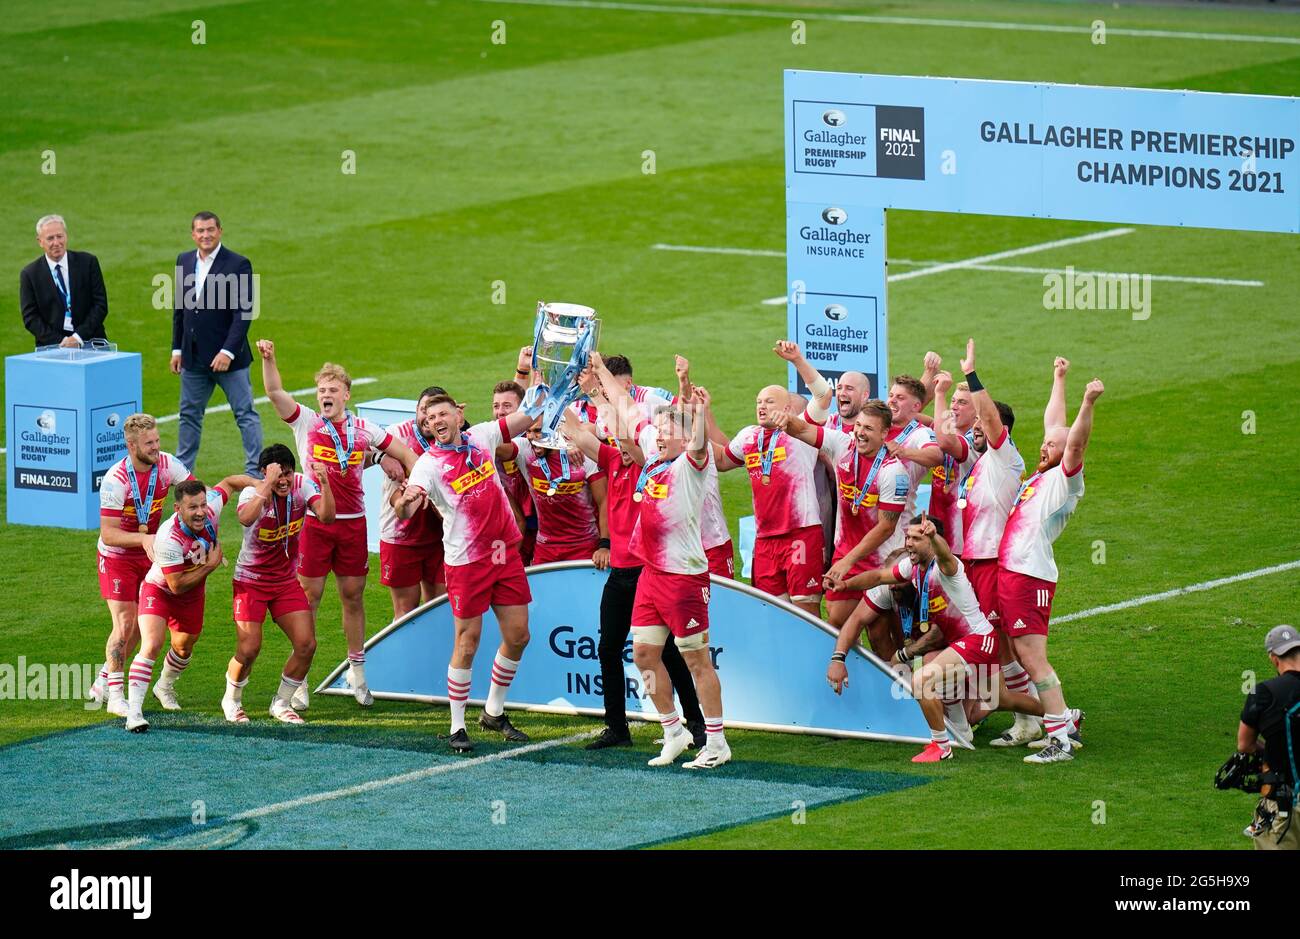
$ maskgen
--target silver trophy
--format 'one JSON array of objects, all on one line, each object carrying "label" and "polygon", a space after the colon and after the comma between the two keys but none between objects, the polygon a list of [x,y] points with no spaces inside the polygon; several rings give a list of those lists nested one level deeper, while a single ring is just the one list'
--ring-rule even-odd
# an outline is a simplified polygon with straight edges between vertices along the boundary
[{"label": "silver trophy", "polygon": [[[595,350],[600,328],[595,309],[577,304],[538,302],[533,354],[533,367],[541,374],[542,384],[530,390],[527,403],[542,414],[541,438],[536,442],[539,446],[562,450],[567,444],[559,430],[565,409],[584,394],[578,384],[578,376],[586,368],[591,352]],[[544,402],[537,404],[538,393],[545,393]]]}]

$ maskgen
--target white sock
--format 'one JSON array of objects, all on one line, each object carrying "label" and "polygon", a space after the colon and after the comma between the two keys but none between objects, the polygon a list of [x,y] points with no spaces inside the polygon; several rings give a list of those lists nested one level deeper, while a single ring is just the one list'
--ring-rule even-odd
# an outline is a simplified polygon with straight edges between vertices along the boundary
[{"label": "white sock", "polygon": [[488,697],[485,706],[485,713],[492,717],[496,717],[503,713],[506,695],[519,665],[518,661],[510,660],[498,652],[494,659],[491,674],[491,682]]},{"label": "white sock", "polygon": [[1073,714],[1066,708],[1061,714],[1045,714],[1044,719],[1044,724],[1048,734],[1052,738],[1065,750],[1069,750],[1070,746],[1068,735],[1069,731],[1073,729]]},{"label": "white sock", "polygon": [[275,696],[276,700],[280,701],[285,707],[289,707],[293,696],[299,687],[304,683],[305,679],[301,680],[296,680],[282,674],[281,680]]},{"label": "white sock", "polygon": [[363,650],[362,652],[349,652],[348,657],[351,673],[351,685],[355,688],[366,684],[365,675],[365,654]]},{"label": "white sock", "polygon": [[101,696],[105,693],[108,679],[108,673],[106,664],[100,668],[94,683],[94,686],[99,689]]},{"label": "white sock", "polygon": [[711,747],[725,744],[725,740],[723,724],[723,720],[721,716],[713,717],[706,715],[704,717],[707,739],[707,745]]},{"label": "white sock", "polygon": [[242,691],[248,682],[248,678],[238,682],[231,680],[227,675],[225,698],[238,706],[242,706]]},{"label": "white sock", "polygon": [[130,709],[138,713],[142,711],[145,695],[152,678],[154,660],[145,658],[141,655],[137,655],[131,663],[128,690],[128,699]]},{"label": "white sock", "polygon": [[108,702],[115,702],[121,700],[123,696],[124,675],[121,671],[107,673],[107,682],[106,686],[107,698]]},{"label": "white sock", "polygon": [[461,669],[449,666],[447,673],[447,683],[451,714],[451,733],[465,729],[465,718],[466,704],[469,696],[472,673],[470,669]]},{"label": "white sock", "polygon": [[671,711],[660,715],[660,720],[666,739],[685,732],[678,714],[675,708]]},{"label": "white sock", "polygon": [[951,749],[951,743],[947,728],[941,731],[931,730],[931,741],[946,750]]},{"label": "white sock", "polygon": [[176,681],[191,662],[193,656],[184,658],[178,655],[174,650],[169,648],[164,659],[164,664],[158,684],[164,688],[171,689]]}]

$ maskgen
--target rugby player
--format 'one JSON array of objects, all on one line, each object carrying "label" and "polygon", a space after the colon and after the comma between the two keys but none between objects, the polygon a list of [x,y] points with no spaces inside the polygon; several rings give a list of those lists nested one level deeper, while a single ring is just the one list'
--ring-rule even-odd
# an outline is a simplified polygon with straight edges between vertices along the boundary
[{"label": "rugby player", "polygon": [[154,561],[141,586],[139,602],[140,649],[129,667],[126,729],[135,733],[147,731],[150,725],[143,715],[144,696],[152,679],[154,662],[170,629],[171,639],[160,678],[154,688],[154,695],[165,710],[180,710],[174,686],[181,673],[190,665],[193,648],[203,627],[205,582],[210,573],[224,561],[217,534],[221,511],[231,495],[247,487],[257,485],[258,481],[244,474],[228,477],[211,489],[193,478],[177,483],[173,489],[175,513],[160,525],[154,540]]},{"label": "rugby player", "polygon": [[[907,629],[915,638],[893,654],[893,663],[906,665],[930,652],[938,652],[913,673],[913,692],[931,729],[931,742],[911,761],[919,763],[938,762],[952,757],[951,741],[944,719],[944,699],[968,695],[971,688],[984,688],[998,672],[998,633],[983,615],[962,566],[942,536],[942,523],[923,515],[911,518],[906,535],[907,554],[891,567],[872,570],[849,579],[848,585],[867,590],[882,584],[911,583],[917,598],[916,607],[902,611],[915,621],[915,628]],[[1032,713],[1041,713],[1041,705],[1033,698],[1007,691],[1004,685],[999,685],[996,707],[1007,710],[1027,709]]]},{"label": "rugby player", "polygon": [[444,567],[455,632],[455,643],[447,673],[451,721],[449,746],[459,753],[474,749],[465,726],[465,712],[470,693],[472,663],[479,644],[483,615],[490,606],[496,616],[502,638],[493,663],[491,685],[479,723],[482,728],[502,733],[511,742],[528,741],[528,736],[513,726],[504,711],[505,698],[528,642],[528,605],[531,595],[517,546],[521,537],[492,457],[497,448],[528,428],[535,418],[523,410],[461,430],[462,415],[455,400],[447,394],[431,398],[427,404],[434,445],[419,457],[396,507],[398,517],[409,518],[429,501],[443,519]]},{"label": "rugby player", "polygon": [[664,741],[660,754],[648,762],[653,766],[670,765],[692,742],[692,735],[683,726],[673,702],[672,686],[661,658],[670,634],[690,670],[698,694],[705,723],[706,744],[686,768],[714,768],[730,761],[731,752],[724,735],[721,687],[708,645],[710,582],[700,528],[708,468],[712,460],[707,425],[710,398],[705,388],[695,387],[690,405],[661,407],[654,415],[656,457],[640,468],[632,497],[642,505],[631,546],[646,563],[637,584],[631,620],[634,662],[648,684],[664,730]]},{"label": "rugby player", "polygon": [[[389,588],[395,620],[446,592],[443,559],[441,518],[430,508],[418,511],[409,519],[398,519],[394,505],[400,499],[406,473],[398,465],[396,479],[386,474],[382,480],[380,553],[381,583]],[[433,397],[447,393],[439,386],[431,386],[422,391],[417,401],[416,417],[385,427],[387,433],[406,444],[415,453],[427,452],[434,437],[427,404]]]},{"label": "rugby player", "polygon": [[804,443],[815,447],[832,462],[836,475],[837,507],[833,563],[823,578],[829,623],[839,629],[862,600],[862,592],[843,588],[845,578],[882,565],[884,557],[903,543],[903,531],[897,526],[912,484],[905,465],[890,455],[883,444],[892,422],[892,413],[882,401],[871,400],[860,409],[852,425],[852,434],[820,427],[786,415],[777,419],[777,426]]},{"label": "rugby player", "polygon": [[245,532],[233,575],[233,616],[236,628],[237,647],[227,669],[222,708],[227,722],[248,723],[248,718],[242,706],[242,695],[262,645],[262,632],[267,612],[289,640],[292,649],[269,709],[270,716],[289,724],[304,723],[290,703],[305,679],[315,653],[316,643],[313,617],[307,596],[296,577],[299,538],[309,505],[322,525],[334,522],[334,501],[325,464],[314,463],[309,466],[310,475],[297,473],[293,452],[281,443],[263,449],[258,465],[264,479],[242,491],[235,512]]},{"label": "rugby player", "polygon": [[[1035,472],[1022,484],[1007,519],[999,549],[998,599],[1003,629],[1015,644],[1016,657],[1027,671],[1044,703],[1045,746],[1024,758],[1026,763],[1039,764],[1069,761],[1080,742],[1076,739],[1083,712],[1067,708],[1059,679],[1047,658],[1047,640],[1051,608],[1058,577],[1053,546],[1084,494],[1084,456],[1091,434],[1095,403],[1105,390],[1099,378],[1089,382],[1073,425],[1066,426],[1065,384],[1068,362],[1055,362],[1053,388],[1044,416],[1045,431]],[[980,386],[973,370],[966,377],[973,391]]]},{"label": "rugby player", "polygon": [[100,535],[98,545],[98,573],[101,595],[108,605],[112,625],[105,649],[105,662],[91,690],[93,699],[105,702],[108,713],[125,718],[127,708],[123,687],[125,658],[135,650],[139,640],[138,601],[141,585],[153,562],[155,536],[162,521],[162,509],[171,485],[192,478],[189,470],[172,455],[161,450],[156,420],[146,413],[130,414],[123,423],[123,434],[128,455],[106,470],[100,486]]},{"label": "rugby player", "polygon": [[[284,390],[271,339],[256,342],[261,359],[265,391],[279,417],[292,427],[299,458],[305,465],[318,461],[328,466],[335,499],[336,516],[333,525],[322,524],[310,510],[302,528],[298,575],[316,616],[329,572],[334,572],[342,607],[342,625],[348,649],[349,670],[347,679],[357,703],[368,707],[374,702],[365,680],[364,667],[365,616],[364,591],[369,559],[362,474],[368,451],[374,449],[396,458],[409,475],[417,457],[405,443],[366,420],[355,417],[345,409],[351,395],[351,378],[341,366],[326,362],[314,377],[319,413],[301,406]],[[305,680],[293,702],[298,711],[308,705]]]},{"label": "rugby player", "polygon": [[[571,560],[593,560],[602,569],[608,564],[609,536],[605,511],[607,484],[605,473],[594,461],[573,447],[555,449],[539,445],[542,434],[540,419],[528,429],[524,438],[505,442],[495,455],[502,460],[515,462],[526,483],[537,515],[538,527],[532,565]],[[566,417],[574,412],[566,410]]]}]

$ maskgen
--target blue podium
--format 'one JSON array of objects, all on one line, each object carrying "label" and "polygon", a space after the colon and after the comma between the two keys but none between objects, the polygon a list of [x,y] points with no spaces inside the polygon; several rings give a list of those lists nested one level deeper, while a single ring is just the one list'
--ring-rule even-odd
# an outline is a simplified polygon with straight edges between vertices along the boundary
[{"label": "blue podium", "polygon": [[126,417],[142,408],[141,355],[108,348],[63,349],[57,347],[5,358],[5,407],[7,450],[7,519],[8,523],[83,529],[99,528],[99,487],[105,471],[126,454],[121,426]]}]

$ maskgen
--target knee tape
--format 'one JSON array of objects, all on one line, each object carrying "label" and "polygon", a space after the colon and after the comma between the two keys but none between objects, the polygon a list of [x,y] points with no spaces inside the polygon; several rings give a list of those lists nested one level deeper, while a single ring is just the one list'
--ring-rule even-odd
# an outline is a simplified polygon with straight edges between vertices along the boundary
[{"label": "knee tape", "polygon": [[665,646],[669,633],[668,627],[660,625],[653,626],[633,626],[631,630],[634,644],[641,644],[657,646]]},{"label": "knee tape", "polygon": [[1035,686],[1040,693],[1056,688],[1060,688],[1060,683],[1058,678],[1054,671],[1041,680],[1033,682]]},{"label": "knee tape", "polygon": [[675,637],[674,641],[678,649],[682,651],[694,651],[708,648],[708,631],[705,630],[690,636],[684,637]]}]

